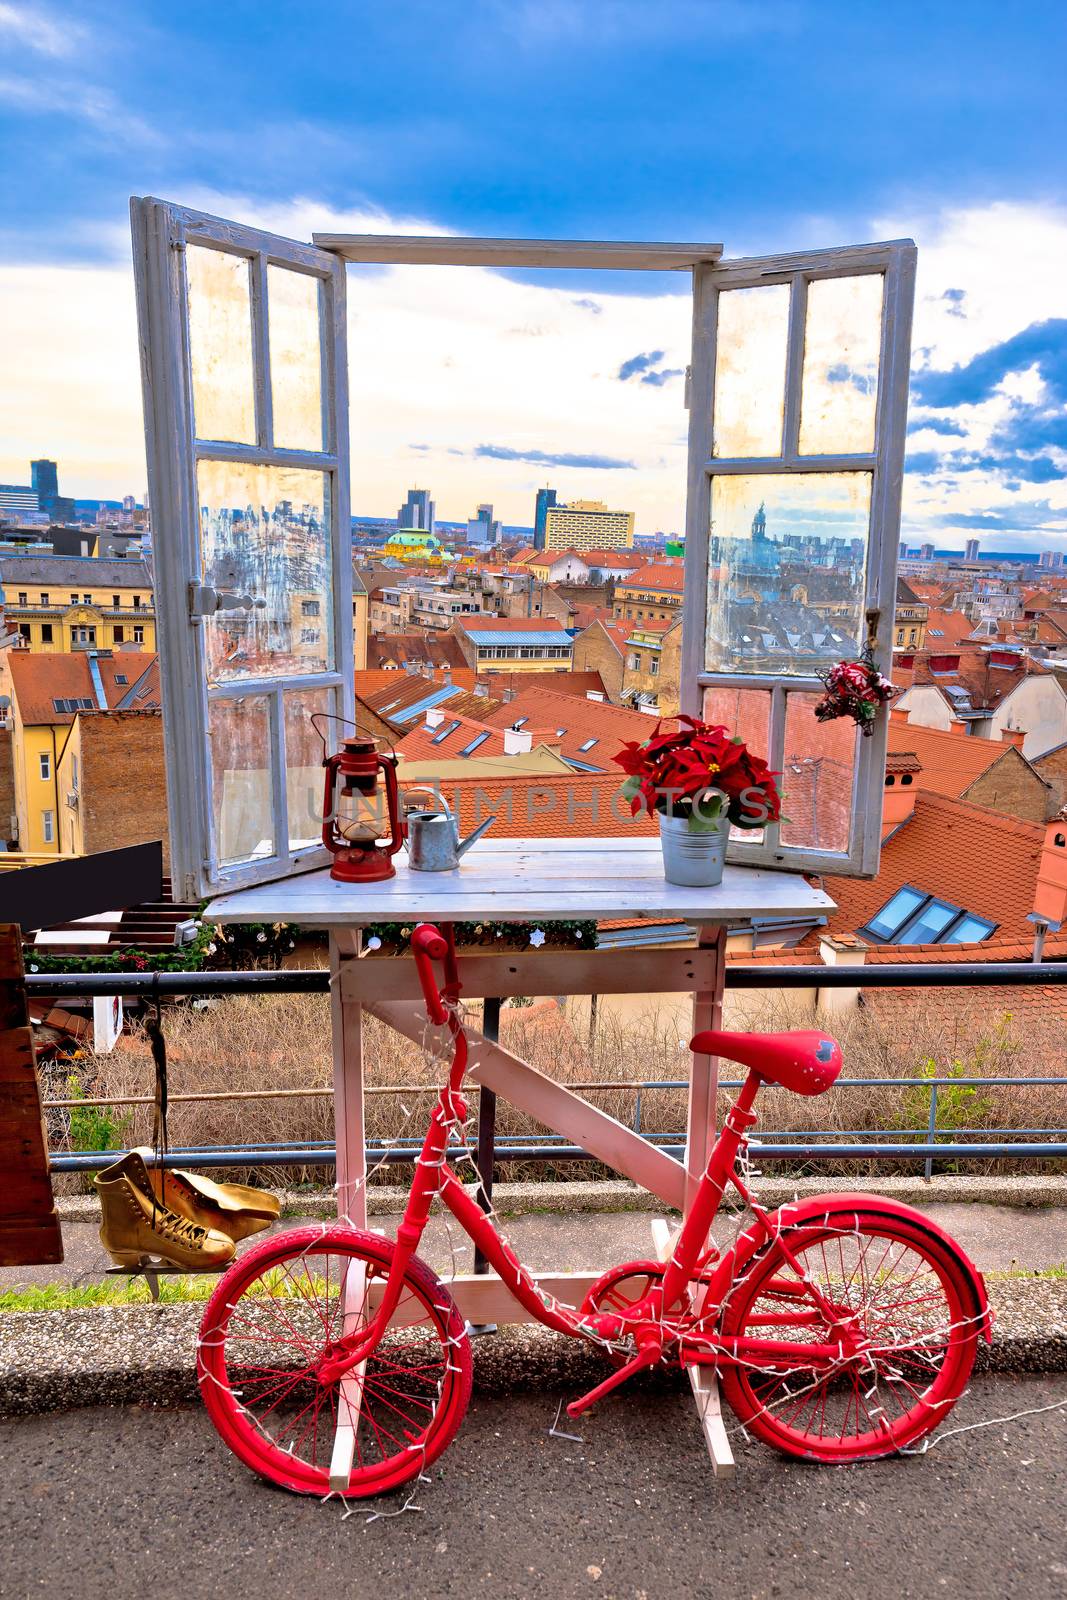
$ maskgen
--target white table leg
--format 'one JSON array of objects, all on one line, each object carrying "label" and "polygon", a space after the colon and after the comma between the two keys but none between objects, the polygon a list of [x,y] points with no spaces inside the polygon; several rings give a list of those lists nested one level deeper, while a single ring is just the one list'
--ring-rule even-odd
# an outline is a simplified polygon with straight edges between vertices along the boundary
[{"label": "white table leg", "polygon": [[[718,1059],[706,1055],[692,1054],[686,1142],[686,1190],[685,1213],[689,1210],[705,1170],[715,1140],[718,1075]],[[693,998],[692,1025],[693,1034],[721,1026],[726,929],[703,925],[697,930],[700,948],[713,950],[716,955],[714,987],[695,991]]]},{"label": "white table leg", "polygon": [[[365,1369],[364,1362],[342,1377],[339,1385],[337,1420],[329,1473],[330,1489],[341,1494],[348,1488],[354,1460]],[[343,1295],[342,1329],[345,1337],[357,1331],[365,1321],[366,1269],[363,1263],[352,1261],[346,1274]]]},{"label": "white table leg", "polygon": [[[341,928],[330,931],[331,1006],[336,1160],[336,1200],[338,1219],[357,1228],[365,1228],[367,1223],[361,1003],[345,997],[339,975],[344,965],[358,956],[361,938],[357,929]],[[329,1472],[330,1489],[343,1494],[348,1487],[354,1461],[363,1389],[364,1365],[346,1373],[338,1388],[337,1419]],[[342,1329],[345,1336],[357,1331],[365,1322],[366,1270],[363,1264],[352,1262],[346,1275],[343,1296]]]},{"label": "white table leg", "polygon": [[[686,1145],[686,1214],[693,1202],[715,1141],[717,1116],[718,1058],[695,1054],[692,1058]],[[715,1370],[709,1367],[691,1366],[686,1369],[715,1477],[732,1475],[736,1466],[722,1419],[719,1386]],[[698,945],[716,951],[715,987],[694,992],[693,1005],[693,1034],[721,1026],[726,929],[702,925],[698,931]],[[665,1261],[674,1245],[666,1223],[652,1225],[658,1258]]]},{"label": "white table leg", "polygon": [[[721,1414],[721,1401],[718,1382],[714,1369],[703,1366],[688,1366],[686,1371],[696,1404],[699,1419],[715,1477],[729,1477],[735,1473],[735,1462]],[[655,1253],[660,1262],[669,1259],[674,1245],[674,1236],[666,1220],[657,1218],[652,1221],[651,1228]]]},{"label": "white table leg", "polygon": [[343,965],[359,955],[360,937],[358,929],[336,928],[330,936],[331,1004],[335,1130],[336,1153],[336,1189],[338,1218],[357,1228],[365,1228],[367,1219],[365,1184],[366,1165],[362,1046],[362,1003],[345,997],[340,978]]}]

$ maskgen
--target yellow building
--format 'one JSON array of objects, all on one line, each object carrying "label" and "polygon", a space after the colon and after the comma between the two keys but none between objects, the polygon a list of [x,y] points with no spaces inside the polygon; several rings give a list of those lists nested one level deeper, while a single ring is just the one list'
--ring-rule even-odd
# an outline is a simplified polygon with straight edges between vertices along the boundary
[{"label": "yellow building", "polygon": [[365,669],[367,664],[367,651],[369,627],[369,597],[363,581],[358,572],[353,571],[352,591],[354,668],[357,672]]},{"label": "yellow building", "polygon": [[56,555],[17,555],[0,557],[0,601],[3,607],[6,636],[17,638],[30,652],[64,654],[85,648],[152,650],[156,648],[154,599],[148,567],[142,558],[87,558]]},{"label": "yellow building", "polygon": [[604,502],[579,500],[569,505],[549,507],[546,517],[545,550],[560,550],[627,549],[633,547],[635,514],[630,511],[611,511]]},{"label": "yellow building", "polygon": [[[4,817],[3,830],[24,854],[80,855],[87,848],[78,722],[81,713],[159,710],[158,657],[131,651],[110,655],[88,649],[70,654],[9,651],[11,738],[16,820],[13,830]],[[128,810],[133,818],[144,811],[144,785],[154,778],[140,767],[135,749],[128,749],[126,768],[111,755],[110,765],[121,785],[110,811]],[[96,820],[106,828],[108,817]],[[158,752],[153,766],[160,767]]]}]

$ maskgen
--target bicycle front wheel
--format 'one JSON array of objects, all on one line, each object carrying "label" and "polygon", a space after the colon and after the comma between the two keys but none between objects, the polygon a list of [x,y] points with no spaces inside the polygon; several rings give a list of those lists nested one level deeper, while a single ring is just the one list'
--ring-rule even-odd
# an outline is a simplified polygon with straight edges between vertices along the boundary
[{"label": "bicycle front wheel", "polygon": [[[753,1360],[722,1371],[723,1394],[745,1428],[783,1452],[821,1462],[838,1464],[890,1454],[915,1443],[940,1423],[963,1392],[974,1363],[980,1330],[970,1278],[961,1259],[917,1219],[870,1207],[833,1213],[788,1228],[753,1261],[728,1295],[721,1322],[722,1333],[803,1345],[836,1343],[843,1327],[853,1328],[863,1341],[862,1353],[828,1368]],[[830,1312],[820,1310],[804,1279],[814,1283]],[[783,1241],[796,1261],[799,1273],[785,1254]]]},{"label": "bicycle front wheel", "polygon": [[414,1257],[406,1270],[399,1302],[380,1341],[363,1366],[337,1382],[321,1383],[316,1369],[332,1345],[370,1320],[389,1272],[395,1245],[375,1234],[321,1225],[291,1230],[264,1241],[241,1256],[221,1280],[207,1305],[198,1340],[198,1377],[205,1406],[222,1439],[244,1463],[269,1481],[296,1492],[325,1495],[337,1427],[357,1417],[353,1466],[344,1495],[366,1498],[399,1487],[434,1461],[454,1437],[466,1411],[472,1384],[472,1358],[464,1322],[448,1291],[424,1263]]}]

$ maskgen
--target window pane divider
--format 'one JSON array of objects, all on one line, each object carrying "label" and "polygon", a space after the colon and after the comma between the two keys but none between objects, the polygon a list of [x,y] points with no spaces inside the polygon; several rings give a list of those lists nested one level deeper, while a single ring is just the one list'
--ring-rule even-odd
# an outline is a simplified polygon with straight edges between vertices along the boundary
[{"label": "window pane divider", "polygon": [[230,462],[240,465],[289,467],[309,470],[336,471],[339,457],[332,453],[302,451],[274,446],[245,445],[215,441],[197,440],[195,447],[196,460]]},{"label": "window pane divider", "polygon": [[873,453],[818,456],[784,455],[780,457],[738,458],[722,459],[710,456],[703,464],[708,475],[752,475],[794,473],[874,472],[878,457]]},{"label": "window pane divider", "polygon": [[289,837],[287,791],[287,774],[283,704],[283,687],[279,682],[269,695],[268,706],[271,760],[271,808],[273,823],[273,856],[284,859],[289,856]]},{"label": "window pane divider", "polygon": [[257,253],[251,261],[251,293],[253,360],[253,384],[257,443],[260,448],[271,450],[274,442],[273,427],[272,392],[270,372],[268,308],[266,264],[262,253]]},{"label": "window pane divider", "polygon": [[793,461],[799,459],[798,449],[805,341],[807,298],[807,280],[798,272],[791,279],[783,422],[782,459]]},{"label": "window pane divider", "polygon": [[211,700],[242,698],[247,695],[260,695],[273,693],[276,689],[295,690],[337,687],[344,681],[340,673],[332,670],[318,673],[275,674],[268,678],[245,678],[221,681],[209,686],[208,694]]}]

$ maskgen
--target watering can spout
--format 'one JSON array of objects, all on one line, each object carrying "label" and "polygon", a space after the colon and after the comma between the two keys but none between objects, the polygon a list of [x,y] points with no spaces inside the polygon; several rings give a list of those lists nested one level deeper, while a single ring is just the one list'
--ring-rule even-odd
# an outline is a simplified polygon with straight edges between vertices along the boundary
[{"label": "watering can spout", "polygon": [[463,841],[457,838],[456,849],[457,857],[461,857],[488,829],[496,819],[495,813],[481,823]]}]

